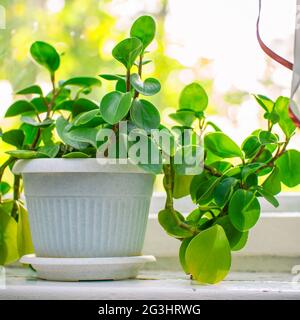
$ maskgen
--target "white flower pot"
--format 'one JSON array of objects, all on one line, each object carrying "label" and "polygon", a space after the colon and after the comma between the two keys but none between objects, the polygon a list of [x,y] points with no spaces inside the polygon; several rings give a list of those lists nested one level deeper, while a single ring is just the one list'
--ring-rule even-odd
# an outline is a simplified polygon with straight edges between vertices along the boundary
[{"label": "white flower pot", "polygon": [[38,159],[34,160],[19,160],[14,167],[14,172],[23,174],[25,195],[30,220],[30,224],[36,256],[40,257],[81,258],[140,256],[142,250],[147,222],[150,202],[155,176],[150,174],[146,173],[136,166],[128,164],[124,165],[101,164],[95,159]]}]

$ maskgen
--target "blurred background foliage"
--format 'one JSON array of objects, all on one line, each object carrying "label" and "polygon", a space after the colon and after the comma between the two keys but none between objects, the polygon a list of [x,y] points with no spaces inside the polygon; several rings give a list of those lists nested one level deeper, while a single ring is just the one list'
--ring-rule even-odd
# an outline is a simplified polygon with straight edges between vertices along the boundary
[{"label": "blurred background foliage", "polygon": [[[160,93],[154,97],[155,104],[162,113],[163,122],[168,125],[173,122],[166,116],[176,108],[179,94],[185,84],[197,80],[204,86],[210,97],[208,113],[221,128],[239,142],[248,134],[260,125],[262,118],[262,113],[248,93],[262,93],[274,99],[279,95],[289,95],[290,73],[266,58],[259,48],[255,38],[255,23],[257,12],[257,2],[252,0],[184,0],[48,0],[1,0],[0,4],[6,9],[6,29],[0,30],[0,126],[4,131],[17,125],[17,119],[2,119],[7,108],[16,98],[14,92],[33,83],[39,83],[45,92],[50,91],[50,85],[47,73],[32,62],[28,54],[31,43],[37,40],[49,42],[62,54],[62,63],[57,76],[60,80],[79,75],[94,76],[103,73],[118,73],[122,71],[121,65],[112,61],[111,50],[117,42],[128,36],[130,26],[136,17],[142,14],[150,14],[156,19],[158,27],[156,39],[151,46],[149,57],[154,62],[145,66],[145,75],[157,77],[163,85]],[[265,6],[270,6],[273,18],[289,22],[279,28],[272,18],[262,31],[277,51],[291,59],[292,54],[292,37],[294,10],[294,4],[274,4],[273,0],[265,0]],[[111,84],[103,81],[103,86],[90,97],[99,102],[104,93],[111,88]],[[0,164],[5,158],[6,144],[0,141]]]}]

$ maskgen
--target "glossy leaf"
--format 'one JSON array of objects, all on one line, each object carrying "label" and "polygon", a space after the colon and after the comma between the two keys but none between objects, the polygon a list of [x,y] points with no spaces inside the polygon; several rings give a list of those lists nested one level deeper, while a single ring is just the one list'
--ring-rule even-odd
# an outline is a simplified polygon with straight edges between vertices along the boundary
[{"label": "glossy leaf", "polygon": [[81,143],[87,143],[97,148],[96,139],[96,138],[98,131],[96,128],[78,128],[68,132],[68,135],[72,140],[77,141]]},{"label": "glossy leaf", "polygon": [[160,116],[159,112],[155,106],[151,103],[148,101],[142,99],[140,100],[134,100],[134,101],[130,110],[130,113],[131,119],[136,126],[147,131],[158,128],[160,124]]},{"label": "glossy leaf", "polygon": [[99,111],[99,106],[94,102],[90,100],[83,98],[81,98],[73,102],[72,109],[71,109],[73,117],[75,117],[80,114],[80,113],[85,112],[92,110],[98,109]]},{"label": "glossy leaf", "polygon": [[223,133],[221,132],[214,132],[206,135],[204,139],[204,143],[206,148],[207,148],[213,153],[218,156],[226,158],[238,157],[242,158],[243,156],[241,151],[239,147],[233,140]]},{"label": "glossy leaf", "polygon": [[32,94],[43,95],[42,88],[41,90],[40,86],[36,85],[31,85],[33,86],[30,86],[17,92],[16,94],[21,95],[27,95]]},{"label": "glossy leaf", "polygon": [[133,24],[130,31],[130,36],[133,37],[137,38],[142,42],[143,46],[143,53],[146,48],[153,40],[155,36],[156,29],[156,25],[154,20],[151,16],[145,15],[140,17],[133,23]]},{"label": "glossy leaf", "polygon": [[244,151],[246,159],[248,159],[254,157],[257,153],[261,146],[261,142],[259,140],[257,136],[251,135],[243,142],[242,146],[242,150]]},{"label": "glossy leaf", "polygon": [[60,57],[55,48],[50,45],[47,43],[40,41],[36,41],[38,42],[33,43],[30,49],[30,51],[31,55],[36,62],[41,65],[47,68],[52,74],[59,68],[60,64]]},{"label": "glossy leaf", "polygon": [[150,96],[154,95],[160,91],[161,87],[160,83],[157,79],[153,78],[148,78],[143,81],[141,79],[139,75],[135,73],[133,74],[132,74],[130,78],[130,82],[133,88],[138,92],[146,96]]},{"label": "glossy leaf", "polygon": [[185,238],[181,243],[179,251],[179,260],[181,265],[183,269],[186,274],[189,274],[188,268],[186,262],[185,256],[186,254],[186,250],[189,244],[192,239],[193,238]]},{"label": "glossy leaf", "polygon": [[138,56],[142,53],[143,47],[143,45],[141,41],[137,38],[127,38],[119,43],[115,46],[112,52],[113,57],[124,65],[127,70],[130,70]]},{"label": "glossy leaf", "polygon": [[267,112],[272,112],[274,106],[274,102],[272,100],[265,96],[261,95],[254,95],[255,98],[259,105]]},{"label": "glossy leaf", "polygon": [[82,113],[75,117],[72,123],[72,125],[76,127],[84,125],[88,123],[94,119],[95,119],[96,116],[100,115],[100,110],[98,109],[95,109]]},{"label": "glossy leaf", "polygon": [[201,283],[215,284],[223,280],[228,273],[231,265],[231,255],[230,246],[225,233],[222,227],[218,225],[213,226],[201,232],[195,237],[191,241],[187,247],[185,256],[187,269],[191,274],[193,278]]},{"label": "glossy leaf", "polygon": [[192,125],[196,118],[195,116],[195,112],[194,111],[190,111],[180,110],[180,109],[175,113],[169,114],[169,117],[180,124],[184,126],[189,127]]},{"label": "glossy leaf", "polygon": [[248,234],[248,232],[242,232],[236,229],[232,224],[230,220],[229,216],[222,216],[224,217],[219,217],[216,222],[216,224],[221,225],[225,232],[231,248],[231,250],[236,251],[242,249],[242,245],[243,243],[243,247],[246,243],[245,238],[245,234],[249,235]]},{"label": "glossy leaf", "polygon": [[[160,211],[158,215],[158,220],[160,224],[169,235],[180,238],[187,238],[192,236],[193,234],[188,230],[181,227],[178,223],[184,221],[184,217],[178,212],[174,210],[174,213],[167,209]],[[175,215],[177,218],[173,217]]]},{"label": "glossy leaf", "polygon": [[296,127],[289,115],[289,107],[290,99],[289,99],[285,97],[280,97],[276,100],[274,108],[275,112],[279,115],[279,125],[286,136],[286,137],[290,138],[293,134],[295,131]]},{"label": "glossy leaf", "polygon": [[262,185],[262,186],[264,189],[265,190],[273,195],[276,195],[281,192],[280,169],[279,171],[279,168],[275,167],[272,172],[264,182]]},{"label": "glossy leaf", "polygon": [[24,255],[34,253],[34,249],[30,230],[28,213],[24,206],[19,202],[18,203],[18,215],[17,236],[17,245],[20,258]]},{"label": "glossy leaf", "polygon": [[30,159],[43,158],[47,158],[48,156],[42,153],[36,152],[38,151],[28,150],[14,150],[5,152],[14,158],[19,159]]},{"label": "glossy leaf", "polygon": [[263,188],[259,188],[258,190],[258,194],[265,198],[268,202],[276,208],[279,206],[279,203],[277,199],[269,192]]},{"label": "glossy leaf", "polygon": [[91,157],[87,154],[82,152],[73,152],[66,154],[61,157],[63,158],[87,158]]},{"label": "glossy leaf", "polygon": [[14,129],[16,130],[11,130],[4,133],[3,132],[2,139],[3,141],[20,149],[23,145],[25,139],[25,135],[23,131],[22,130],[18,130]]},{"label": "glossy leaf", "polygon": [[181,93],[179,101],[179,105],[180,109],[183,109],[192,110],[196,112],[200,112],[204,111],[207,107],[208,103],[208,97],[205,91],[200,84],[196,83],[191,83],[185,87]]},{"label": "glossy leaf", "polygon": [[2,181],[1,183],[0,181],[0,195],[4,195],[8,193],[9,192],[11,188],[9,184],[6,182]]},{"label": "glossy leaf", "polygon": [[91,77],[74,77],[63,82],[62,86],[76,86],[85,88],[86,87],[101,86],[101,82],[99,79]]},{"label": "glossy leaf", "polygon": [[54,122],[55,121],[51,119],[47,119],[41,122],[39,122],[34,119],[30,117],[25,116],[21,118],[21,120],[22,122],[27,124],[31,126],[38,127],[47,127],[53,124]]},{"label": "glossy leaf", "polygon": [[232,177],[228,177],[223,180],[217,185],[215,190],[214,193],[214,198],[216,202],[217,205],[221,207],[225,205],[228,201],[234,190],[234,188],[238,182],[238,180]]},{"label": "glossy leaf", "polygon": [[106,122],[113,125],[117,123],[123,119],[127,114],[130,108],[131,104],[131,95],[129,92],[125,94],[122,93],[117,91],[114,91],[107,94],[102,98],[100,106],[101,115]]},{"label": "glossy leaf", "polygon": [[239,189],[233,195],[230,201],[228,210],[230,219],[231,222],[236,229],[242,232],[247,231],[253,227],[259,219],[260,213],[260,205],[257,199],[253,193],[249,191],[245,190]]},{"label": "glossy leaf", "polygon": [[55,158],[57,155],[60,149],[60,145],[56,144],[52,144],[54,145],[44,146],[39,148],[38,151],[38,152],[46,155],[50,158]]},{"label": "glossy leaf", "polygon": [[29,112],[35,112],[35,108],[33,104],[25,100],[18,100],[9,107],[5,114],[5,117],[12,117],[16,116]]},{"label": "glossy leaf", "polygon": [[282,182],[283,183],[287,186],[291,188],[297,186],[300,182],[300,152],[296,150],[288,150],[278,159],[276,160],[276,164],[280,171],[280,178]]},{"label": "glossy leaf", "polygon": [[174,178],[173,195],[174,198],[177,199],[187,196],[190,192],[190,188],[191,182],[194,176],[192,175],[181,175],[175,174]]}]

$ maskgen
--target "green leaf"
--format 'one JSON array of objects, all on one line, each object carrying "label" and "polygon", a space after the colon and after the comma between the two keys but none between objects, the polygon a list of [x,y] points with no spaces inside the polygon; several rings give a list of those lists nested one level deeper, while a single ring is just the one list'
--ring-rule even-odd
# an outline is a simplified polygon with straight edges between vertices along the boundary
[{"label": "green leaf", "polygon": [[40,41],[36,41],[38,42],[33,43],[30,49],[30,52],[34,60],[39,64],[47,68],[50,72],[52,74],[59,68],[60,64],[60,57],[55,48],[50,45],[47,43]]},{"label": "green leaf", "polygon": [[5,152],[14,158],[19,159],[30,159],[43,158],[47,158],[48,156],[42,153],[36,152],[38,151],[28,150],[14,150]]},{"label": "green leaf", "polygon": [[11,130],[4,133],[3,132],[2,139],[3,141],[18,148],[22,148],[25,139],[25,135],[23,131],[21,130]]},{"label": "green leaf", "polygon": [[82,143],[86,143],[90,144],[96,148],[97,148],[96,139],[96,138],[98,131],[96,128],[77,128],[68,132],[68,135],[71,139]]},{"label": "green leaf", "polygon": [[55,121],[51,119],[47,119],[41,122],[39,122],[34,119],[30,117],[25,116],[21,118],[21,120],[22,122],[27,124],[31,126],[38,127],[47,127],[53,124],[54,122]]},{"label": "green leaf", "polygon": [[228,177],[228,178],[223,179],[217,186],[214,192],[214,198],[216,202],[217,205],[221,207],[225,205],[228,201],[234,190],[234,188],[238,182],[238,180],[232,177]]},{"label": "green leaf", "polygon": [[24,147],[25,145],[29,145],[31,146],[33,142],[36,137],[38,129],[37,127],[33,127],[29,125],[23,123],[20,128],[24,133],[25,135],[25,139],[23,143]]},{"label": "green leaf", "polygon": [[93,120],[96,116],[100,115],[100,110],[98,109],[94,109],[83,113],[81,113],[73,119],[72,125],[76,127],[84,125],[88,123]]},{"label": "green leaf", "polygon": [[119,91],[123,93],[126,93],[127,91],[126,81],[123,78],[122,80],[118,80],[116,84],[115,89],[117,91]]},{"label": "green leaf", "polygon": [[206,148],[208,149],[217,156],[227,158],[238,157],[242,158],[243,156],[241,151],[237,144],[230,138],[228,136],[221,132],[214,132],[206,135],[204,139],[204,143]]},{"label": "green leaf", "polygon": [[264,182],[262,185],[263,189],[273,195],[276,195],[281,192],[281,187],[280,172],[279,168],[275,167],[272,172]]},{"label": "green leaf", "polygon": [[187,247],[185,256],[187,269],[191,274],[193,278],[201,283],[215,284],[223,280],[229,272],[231,264],[231,253],[229,244],[225,233],[222,227],[218,225],[216,225],[206,230],[203,231],[193,238]]},{"label": "green leaf", "polygon": [[146,96],[150,96],[154,95],[159,92],[161,88],[161,84],[160,83],[157,79],[153,78],[147,78],[146,80],[142,81],[139,75],[135,73],[133,74],[132,74],[130,78],[130,82],[133,88],[138,92]]},{"label": "green leaf", "polygon": [[19,259],[17,244],[17,224],[14,218],[9,215],[4,208],[3,203],[0,206],[0,265],[8,264],[14,262]]},{"label": "green leaf", "polygon": [[276,100],[274,108],[275,112],[279,115],[279,125],[282,130],[288,139],[292,136],[295,131],[296,127],[294,123],[291,119],[289,115],[289,107],[290,99],[282,96]]},{"label": "green leaf", "polygon": [[71,124],[70,126],[69,122],[62,117],[59,117],[56,121],[56,129],[57,133],[60,138],[65,144],[70,146],[74,148],[79,150],[84,149],[88,147],[88,143],[83,142],[72,139],[71,138],[69,135],[69,131]]},{"label": "green leaf", "polygon": [[205,91],[201,85],[197,83],[191,83],[185,87],[181,93],[179,101],[179,108],[182,109],[186,109],[198,112],[204,111],[207,107],[208,103],[208,97]]},{"label": "green leaf", "polygon": [[68,86],[77,86],[85,88],[88,87],[96,86],[100,87],[101,86],[101,82],[99,79],[92,77],[74,77],[63,82],[62,85],[63,87]]},{"label": "green leaf", "polygon": [[287,186],[291,188],[296,186],[300,184],[300,165],[299,167],[300,159],[300,153],[296,150],[288,150],[276,160],[275,164],[279,168],[280,172],[280,178],[282,182],[283,183]]},{"label": "green leaf", "polygon": [[24,206],[19,202],[18,203],[18,215],[17,236],[17,243],[19,255],[21,257],[24,255],[34,253],[34,249],[32,241],[29,223],[28,213]]},{"label": "green leaf", "polygon": [[245,139],[245,140],[242,145],[242,150],[244,151],[246,160],[247,159],[249,159],[255,156],[260,148],[261,146],[261,144],[257,136],[252,135]]},{"label": "green leaf", "polygon": [[83,98],[81,98],[75,101],[74,102],[71,110],[72,112],[73,117],[74,117],[83,112],[85,112],[96,109],[99,110],[99,106],[97,104],[90,100]]},{"label": "green leaf", "polygon": [[191,183],[190,190],[191,197],[194,202],[196,202],[199,197],[204,194],[211,185],[214,184],[217,179],[218,178],[209,175],[205,172],[204,172],[199,175],[194,176]]},{"label": "green leaf", "polygon": [[264,144],[277,143],[278,141],[278,140],[277,136],[272,133],[268,131],[262,131],[264,130],[260,131],[259,136],[260,143],[266,145]]},{"label": "green leaf", "polygon": [[235,249],[239,248],[238,250],[242,249],[241,244],[245,245],[246,243],[245,238],[245,234],[249,235],[248,234],[248,232],[242,232],[236,229],[232,224],[230,220],[229,216],[222,216],[224,217],[219,217],[216,222],[216,224],[221,225],[225,232],[231,248],[231,250],[236,251],[238,251]]},{"label": "green leaf", "polygon": [[231,222],[236,229],[242,232],[247,231],[253,227],[259,219],[260,213],[260,205],[257,199],[253,193],[249,191],[245,190],[239,189],[233,195],[230,201],[228,210],[230,219]]},{"label": "green leaf", "polygon": [[87,158],[91,157],[87,154],[82,152],[73,152],[66,154],[61,157],[63,158]]},{"label": "green leaf", "polygon": [[151,137],[157,146],[161,149],[163,156],[174,156],[174,155],[176,151],[176,143],[175,138],[171,131],[164,126],[160,125],[157,131],[152,131],[151,133]]},{"label": "green leaf", "polygon": [[35,113],[43,113],[47,112],[47,107],[46,103],[50,103],[49,98],[37,97],[30,101],[35,108]]},{"label": "green leaf", "polygon": [[104,79],[109,81],[113,81],[124,80],[126,79],[126,76],[124,75],[107,74],[100,74],[99,76]]},{"label": "green leaf", "polygon": [[187,238],[182,241],[179,251],[179,257],[180,263],[183,269],[186,274],[189,274],[188,268],[187,267],[185,258],[186,250],[189,244],[193,238],[191,237],[192,238]]},{"label": "green leaf", "polygon": [[107,123],[112,124],[112,125],[117,123],[123,119],[127,114],[131,106],[131,93],[127,92],[129,93],[124,94],[120,92],[116,91],[114,91],[105,95],[102,99],[100,104],[100,108],[101,114],[103,118]]},{"label": "green leaf", "polygon": [[180,124],[184,126],[189,127],[192,125],[196,118],[195,113],[194,111],[190,111],[180,110],[180,109],[175,113],[169,114],[169,117]]},{"label": "green leaf", "polygon": [[40,86],[36,85],[31,85],[33,86],[30,86],[17,92],[16,94],[20,95],[35,94],[43,96],[41,95],[43,95],[42,88],[41,90]]},{"label": "green leaf", "polygon": [[258,103],[266,112],[271,113],[273,109],[274,105],[274,102],[272,100],[265,96],[261,95],[254,95],[254,97]]},{"label": "green leaf", "polygon": [[144,51],[148,45],[152,42],[155,36],[156,28],[155,20],[150,16],[146,15],[139,17],[133,24],[130,31],[130,36],[133,37],[137,38],[141,41],[143,45],[143,49],[142,52],[145,52]]},{"label": "green leaf", "polygon": [[279,206],[279,203],[277,199],[269,192],[263,188],[259,188],[258,190],[258,194],[262,196],[271,204],[276,208]]},{"label": "green leaf", "polygon": [[46,155],[50,158],[55,158],[57,155],[60,149],[60,145],[56,144],[53,145],[40,147],[38,150],[38,152]]},{"label": "green leaf", "polygon": [[127,70],[130,70],[138,56],[142,53],[143,47],[143,45],[141,41],[137,38],[127,38],[119,43],[115,46],[112,52],[113,57],[124,65]]},{"label": "green leaf", "polygon": [[11,188],[9,184],[6,182],[2,181],[1,183],[0,181],[0,195],[4,195],[8,193],[9,192]]},{"label": "green leaf", "polygon": [[[158,215],[158,220],[160,224],[169,235],[180,238],[187,238],[193,236],[192,232],[186,229],[182,228],[179,224],[179,223],[184,221],[184,217],[178,212],[176,211],[175,210],[173,214],[170,210],[167,209],[163,209],[165,210],[160,211]],[[175,214],[176,218],[174,216]]]},{"label": "green leaf", "polygon": [[160,116],[159,112],[155,106],[151,103],[148,101],[142,99],[140,100],[134,100],[134,101],[130,110],[130,113],[131,119],[136,126],[147,131],[149,131],[152,129],[156,129],[159,127],[160,123]]},{"label": "green leaf", "polygon": [[5,117],[12,117],[23,114],[27,112],[34,112],[35,110],[35,108],[33,104],[25,100],[18,100],[9,107],[5,114]]},{"label": "green leaf", "polygon": [[239,251],[243,249],[247,243],[248,239],[249,232],[247,231],[242,233],[242,237],[240,239],[238,243],[237,243],[233,246],[231,248],[232,251]]},{"label": "green leaf", "polygon": [[191,182],[194,176],[192,175],[179,175],[175,173],[174,178],[173,193],[173,197],[176,199],[178,199],[186,196],[190,194],[190,188]]}]

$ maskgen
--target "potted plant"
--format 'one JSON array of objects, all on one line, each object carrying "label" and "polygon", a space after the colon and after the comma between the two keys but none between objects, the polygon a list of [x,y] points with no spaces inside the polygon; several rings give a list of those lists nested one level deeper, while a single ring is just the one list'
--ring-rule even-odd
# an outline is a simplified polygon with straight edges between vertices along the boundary
[{"label": "potted plant", "polygon": [[[169,235],[181,241],[179,257],[183,270],[194,279],[202,283],[216,283],[224,279],[230,269],[231,261],[231,251],[239,251],[246,245],[249,231],[257,222],[260,216],[260,198],[264,198],[275,207],[280,206],[275,196],[280,192],[282,183],[289,187],[294,187],[300,184],[300,173],[299,169],[300,152],[296,150],[288,150],[287,148],[296,128],[289,116],[289,99],[281,96],[275,102],[263,95],[256,95],[255,98],[264,111],[264,117],[266,121],[266,127],[255,131],[239,146],[218,127],[206,118],[205,111],[208,104],[208,97],[203,88],[197,83],[192,83],[184,88],[180,96],[179,107],[176,113],[169,115],[173,120],[177,121],[182,132],[187,128],[189,133],[186,145],[194,146],[198,143],[204,147],[203,170],[200,174],[188,175],[171,159],[170,163],[164,165],[164,185],[167,196],[165,208],[158,215],[159,222]],[[186,218],[175,209],[173,200],[189,195],[195,204],[195,209]]]},{"label": "potted plant", "polygon": [[[51,92],[45,95],[37,84],[21,90],[17,94],[30,98],[16,101],[8,109],[4,117],[14,117],[21,116],[21,124],[19,128],[2,133],[2,140],[17,148],[7,152],[9,158],[0,168],[1,194],[8,193],[10,186],[1,180],[6,169],[12,169],[14,174],[13,199],[1,200],[0,208],[1,230],[3,230],[1,254],[1,264],[9,263],[26,254],[35,252],[36,256],[27,256],[20,261],[32,264],[42,278],[61,280],[100,279],[117,279],[135,277],[139,267],[148,261],[154,261],[153,257],[141,256],[155,174],[161,171],[161,164],[154,165],[140,161],[132,155],[129,164],[127,148],[124,153],[119,152],[120,146],[127,138],[129,131],[150,130],[160,127],[160,115],[155,106],[148,100],[140,99],[140,95],[151,96],[160,91],[160,82],[152,77],[142,81],[142,67],[150,61],[145,59],[146,49],[155,37],[155,22],[151,16],[142,16],[135,21],[130,32],[130,37],[117,44],[112,52],[114,58],[125,67],[125,75],[101,74],[102,79],[116,82],[115,90],[104,95],[99,104],[86,96],[96,87],[101,85],[101,81],[94,77],[77,77],[57,82],[56,75],[61,59],[55,48],[45,42],[37,41],[31,46],[30,53],[36,63],[46,68],[49,73],[52,86]],[[29,213],[32,242],[29,229],[27,212],[20,198],[22,176],[24,183],[26,203]],[[155,145],[146,134],[147,141]],[[129,144],[134,147],[132,139]]]}]

